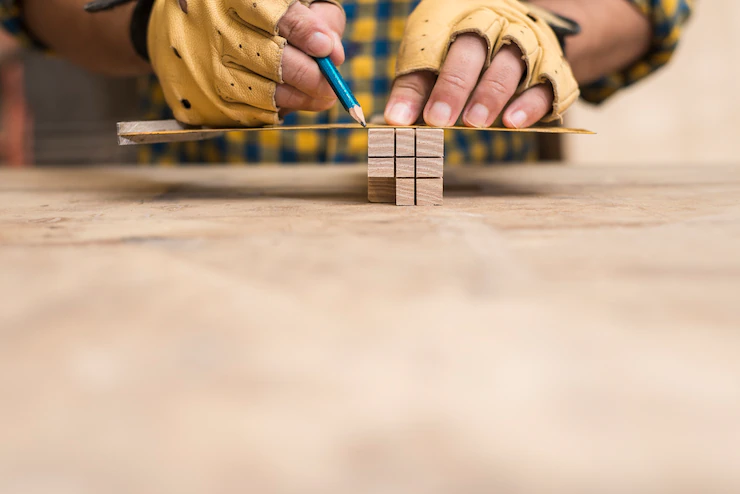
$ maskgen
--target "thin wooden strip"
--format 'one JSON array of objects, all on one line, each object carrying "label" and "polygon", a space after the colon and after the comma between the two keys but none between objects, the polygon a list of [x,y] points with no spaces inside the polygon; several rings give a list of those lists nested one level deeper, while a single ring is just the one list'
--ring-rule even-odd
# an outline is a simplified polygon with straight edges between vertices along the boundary
[{"label": "thin wooden strip", "polygon": [[416,180],[416,204],[419,206],[441,206],[443,203],[443,178],[420,178]]},{"label": "thin wooden strip", "polygon": [[396,178],[395,195],[395,201],[397,206],[415,206],[415,184],[416,180],[412,178]]},{"label": "thin wooden strip", "polygon": [[416,158],[396,158],[396,178],[415,178]]},{"label": "thin wooden strip", "polygon": [[394,178],[395,174],[395,159],[392,157],[382,157],[378,158],[372,157],[368,159],[368,177],[381,178]]},{"label": "thin wooden strip", "polygon": [[421,157],[416,159],[416,178],[443,178],[443,172],[444,158],[427,158]]},{"label": "thin wooden strip", "polygon": [[368,200],[372,203],[396,203],[396,178],[374,177],[368,177]]},{"label": "thin wooden strip", "polygon": [[[332,124],[281,126],[270,126],[251,128],[221,128],[187,127],[174,120],[158,121],[120,122],[118,128],[119,144],[124,145],[192,141],[218,137],[228,132],[251,132],[313,130],[337,130],[342,129],[364,131],[362,127],[356,124]],[[593,135],[594,132],[582,129],[555,127],[536,127],[521,129],[511,129],[500,127],[481,128],[461,127],[444,127],[445,130],[484,132],[542,133],[553,134],[570,134]],[[368,129],[392,129],[392,126],[377,125],[368,125]],[[413,126],[407,128],[424,129],[429,129],[425,126]]]}]

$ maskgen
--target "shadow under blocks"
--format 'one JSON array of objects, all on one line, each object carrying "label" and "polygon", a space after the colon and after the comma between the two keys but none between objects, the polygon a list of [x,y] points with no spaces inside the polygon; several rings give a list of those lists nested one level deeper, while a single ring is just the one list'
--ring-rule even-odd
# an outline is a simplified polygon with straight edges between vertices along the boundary
[{"label": "shadow under blocks", "polygon": [[385,128],[368,130],[368,201],[375,203],[394,203],[399,206],[433,206],[442,205],[443,197],[444,130],[429,128]]}]

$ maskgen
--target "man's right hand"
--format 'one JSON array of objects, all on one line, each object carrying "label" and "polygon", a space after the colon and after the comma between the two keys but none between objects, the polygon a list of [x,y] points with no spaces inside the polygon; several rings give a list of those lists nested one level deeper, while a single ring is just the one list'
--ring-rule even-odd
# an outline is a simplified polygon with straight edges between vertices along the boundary
[{"label": "man's right hand", "polygon": [[339,65],[345,60],[341,40],[345,24],[344,12],[336,3],[325,1],[299,3],[292,0],[156,0],[151,14],[148,32],[148,49],[153,68],[163,88],[166,100],[179,121],[194,125],[225,126],[254,126],[279,123],[279,115],[294,110],[321,111],[330,108],[337,99],[312,57],[330,56]]}]

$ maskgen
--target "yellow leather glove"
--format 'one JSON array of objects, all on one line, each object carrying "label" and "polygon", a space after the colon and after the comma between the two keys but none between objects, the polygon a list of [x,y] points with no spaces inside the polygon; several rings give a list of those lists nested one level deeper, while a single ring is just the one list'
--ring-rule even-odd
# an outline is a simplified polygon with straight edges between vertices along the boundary
[{"label": "yellow leather glove", "polygon": [[[163,89],[166,101],[179,121],[193,125],[224,126],[256,126],[279,123],[279,110],[275,101],[276,85],[282,83],[282,57],[287,40],[279,34],[278,24],[295,0],[155,0],[149,20],[147,43],[149,57]],[[309,6],[314,0],[300,0],[304,5]]]},{"label": "yellow leather glove", "polygon": [[488,56],[486,67],[503,46],[513,43],[519,47],[528,70],[517,91],[518,95],[533,86],[550,81],[554,91],[553,111],[542,121],[559,120],[580,94],[578,86],[569,64],[565,58],[559,40],[549,23],[556,26],[565,24],[563,20],[544,10],[527,3],[516,0],[422,0],[409,18],[398,55],[396,77],[410,73],[424,70],[439,73],[447,55],[448,49],[457,36],[466,33],[474,33],[482,37],[488,45]]}]

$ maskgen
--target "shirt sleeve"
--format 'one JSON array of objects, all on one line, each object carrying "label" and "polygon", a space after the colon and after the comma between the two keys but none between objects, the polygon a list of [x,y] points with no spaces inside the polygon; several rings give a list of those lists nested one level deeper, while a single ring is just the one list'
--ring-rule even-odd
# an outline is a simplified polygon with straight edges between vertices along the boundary
[{"label": "shirt sleeve", "polygon": [[600,103],[621,89],[629,86],[662,67],[670,60],[677,46],[685,24],[689,17],[694,7],[695,0],[626,0],[635,5],[651,22],[653,30],[651,44],[647,53],[640,59],[622,71],[608,75],[597,81],[588,85],[581,87],[581,95],[584,100],[593,103]]},{"label": "shirt sleeve", "polygon": [[39,42],[30,34],[25,25],[22,14],[20,0],[0,0],[0,28],[4,30],[11,35],[20,41],[23,46],[28,46],[32,47],[43,48],[43,45]]}]

